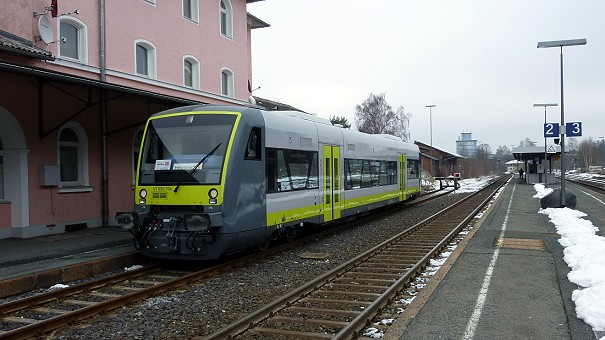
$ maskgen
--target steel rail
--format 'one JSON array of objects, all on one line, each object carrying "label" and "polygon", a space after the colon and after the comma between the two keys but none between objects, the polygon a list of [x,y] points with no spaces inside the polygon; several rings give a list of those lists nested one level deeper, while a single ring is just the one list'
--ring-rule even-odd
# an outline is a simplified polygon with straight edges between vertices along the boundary
[{"label": "steel rail", "polygon": [[79,284],[72,286],[51,291],[26,298],[13,301],[0,305],[0,316],[9,313],[33,306],[56,300],[94,289],[96,289],[127,280],[140,276],[147,275],[158,271],[161,269],[155,265],[151,265],[135,270],[121,273],[104,278]]},{"label": "steel rail", "polygon": [[[345,263],[312,280],[278,299],[222,329],[203,338],[208,339],[217,339],[232,338],[246,331],[255,327],[263,321],[275,315],[279,311],[292,305],[297,301],[302,299],[312,292],[320,289],[323,285],[348,272],[359,264],[378,254],[385,248],[389,247],[403,237],[410,234],[474,197],[480,194],[483,190],[471,195],[414,225]],[[440,249],[468,223],[491,198],[506,181],[501,178],[498,187],[485,199],[462,222],[434,247],[419,261],[402,277],[396,281],[392,288],[388,289],[386,295],[377,299],[354,319],[354,323],[349,323],[336,335],[339,339],[350,336],[353,331],[358,329],[360,324],[364,324],[370,315],[374,315],[376,310],[389,300],[398,289],[405,285],[424,265]],[[281,335],[308,336],[300,332],[291,333],[285,332]],[[494,185],[495,181],[487,186]]]},{"label": "steel rail", "polygon": [[578,179],[567,177],[566,176],[566,180],[589,189],[602,194],[605,193],[605,178],[601,179],[602,178],[589,180],[587,179]]},{"label": "steel rail", "polygon": [[[88,318],[154,295],[160,294],[173,288],[203,279],[215,273],[246,264],[259,259],[259,254],[255,253],[209,268],[171,280],[157,284],[151,287],[141,288],[137,291],[103,301],[47,319],[38,320],[34,323],[8,331],[0,331],[0,338],[22,339],[37,336],[76,321]],[[0,305],[0,319],[10,313],[37,307],[46,303],[58,301],[77,294],[86,293],[94,289],[107,288],[130,279],[159,272],[162,269],[155,265],[151,265],[137,270],[121,273],[107,277],[73,286],[52,291]],[[321,232],[302,238],[297,242],[277,246],[260,255],[261,257],[270,256],[275,253],[281,252],[298,244],[314,240],[319,236],[334,233],[341,229],[348,228],[355,224],[364,223],[379,216],[391,213],[398,208],[386,210],[372,216],[366,216],[354,221],[340,224],[338,228]],[[451,192],[444,190],[437,190],[429,193],[433,195],[396,207],[403,208],[424,203]]]}]

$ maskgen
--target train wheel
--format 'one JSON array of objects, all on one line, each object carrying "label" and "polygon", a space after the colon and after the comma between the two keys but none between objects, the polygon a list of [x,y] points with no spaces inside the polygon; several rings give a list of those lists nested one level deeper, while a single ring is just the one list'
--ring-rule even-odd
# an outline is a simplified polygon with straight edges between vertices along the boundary
[{"label": "train wheel", "polygon": [[263,252],[268,250],[270,248],[271,242],[271,238],[268,238],[264,240],[257,246],[259,251]]},{"label": "train wheel", "polygon": [[295,240],[297,236],[297,232],[296,228],[292,227],[289,227],[285,232],[285,238],[286,242],[290,243],[294,241]]}]

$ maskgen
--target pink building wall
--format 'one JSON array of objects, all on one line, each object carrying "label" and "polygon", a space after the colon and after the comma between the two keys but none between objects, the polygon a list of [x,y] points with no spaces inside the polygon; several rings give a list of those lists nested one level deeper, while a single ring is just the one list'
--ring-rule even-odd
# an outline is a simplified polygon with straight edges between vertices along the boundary
[{"label": "pink building wall", "polygon": [[[182,17],[181,1],[157,0],[155,6],[143,0],[124,1],[106,1],[106,54],[107,82],[175,97],[210,103],[244,105],[249,97],[248,82],[251,78],[251,32],[247,26],[246,0],[231,0],[233,19],[233,39],[221,36],[219,28],[219,1],[199,0],[199,21],[196,23]],[[44,91],[43,108],[39,108],[39,85],[30,78],[0,71],[0,83],[7,84],[0,93],[0,106],[16,119],[24,134],[27,157],[27,200],[25,208],[29,209],[27,225],[20,226],[10,225],[14,215],[10,209],[15,202],[0,202],[0,228],[38,229],[34,231],[22,230],[12,235],[22,237],[61,231],[57,226],[83,222],[99,225],[102,217],[102,149],[101,114],[99,106],[93,105],[71,119],[85,130],[87,141],[89,191],[67,192],[55,186],[41,186],[40,175],[42,165],[58,165],[58,137],[61,125],[84,105],[78,100],[87,98],[87,89],[83,86],[62,85],[68,96],[48,86]],[[79,14],[68,15],[87,25],[87,65],[82,65],[59,57],[56,43],[48,45],[38,39],[38,17],[33,17],[33,12],[43,13],[50,0],[6,1],[0,14],[0,29],[33,42],[38,47],[52,53],[56,61],[42,61],[0,53],[0,59],[97,80],[100,80],[100,1],[59,0],[59,13],[67,13],[79,9]],[[148,115],[163,109],[159,106],[149,106],[134,98],[108,103],[108,130],[112,133],[108,136],[109,218],[117,212],[131,210],[133,204],[132,149],[138,123],[143,123]],[[149,79],[135,74],[135,42],[139,38],[156,46],[157,79]],[[183,56],[194,56],[200,63],[200,90],[183,87]],[[220,72],[225,67],[234,73],[234,99],[221,96],[221,81]],[[46,14],[52,24],[56,40],[60,39],[58,31],[58,19]],[[39,115],[41,109],[45,112],[41,123]],[[40,126],[46,135],[40,137]],[[0,239],[8,234],[0,232]]]}]

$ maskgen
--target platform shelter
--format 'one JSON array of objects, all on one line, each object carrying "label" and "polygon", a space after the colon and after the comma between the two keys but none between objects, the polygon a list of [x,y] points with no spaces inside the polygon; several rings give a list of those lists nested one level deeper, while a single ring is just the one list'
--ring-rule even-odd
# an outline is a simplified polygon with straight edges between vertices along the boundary
[{"label": "platform shelter", "polygon": [[524,170],[524,179],[527,184],[544,183],[548,184],[555,182],[555,175],[553,171],[553,161],[560,159],[561,151],[560,145],[551,144],[547,144],[546,147],[542,146],[520,147],[513,147],[512,151],[514,158],[522,163],[518,168]]}]

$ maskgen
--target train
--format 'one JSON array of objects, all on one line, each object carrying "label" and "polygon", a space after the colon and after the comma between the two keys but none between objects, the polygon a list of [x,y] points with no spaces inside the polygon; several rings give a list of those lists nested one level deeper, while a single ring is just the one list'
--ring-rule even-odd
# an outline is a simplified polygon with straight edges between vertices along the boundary
[{"label": "train", "polygon": [[137,165],[133,211],[116,213],[116,221],[121,227],[129,229],[134,237],[134,246],[142,255],[156,259],[209,260],[252,248],[266,249],[271,242],[280,239],[290,241],[305,228],[316,228],[415,198],[420,194],[421,184],[419,149],[415,144],[403,142],[401,138],[389,135],[372,135],[333,125],[328,119],[296,111],[269,111],[253,106],[192,105],[155,113],[146,122]]}]

